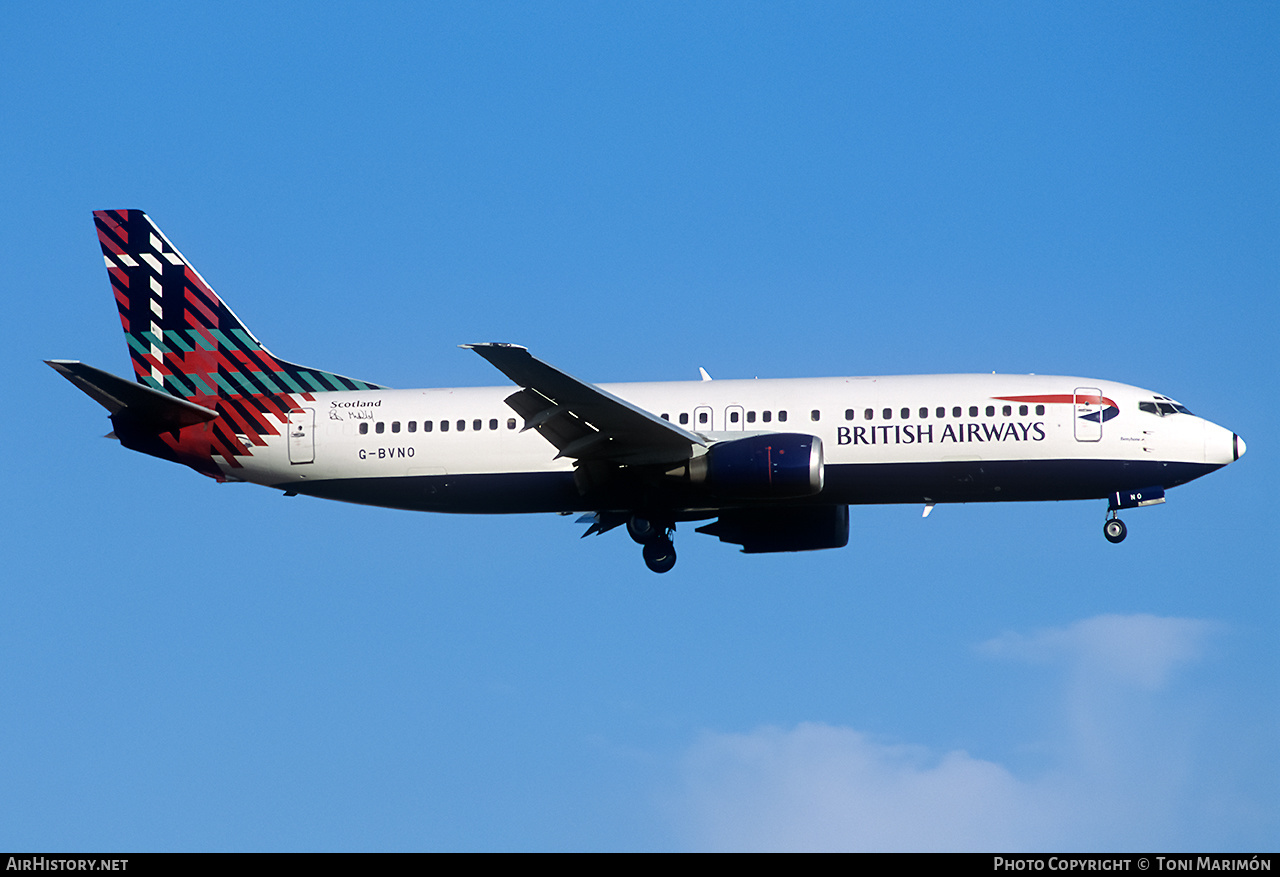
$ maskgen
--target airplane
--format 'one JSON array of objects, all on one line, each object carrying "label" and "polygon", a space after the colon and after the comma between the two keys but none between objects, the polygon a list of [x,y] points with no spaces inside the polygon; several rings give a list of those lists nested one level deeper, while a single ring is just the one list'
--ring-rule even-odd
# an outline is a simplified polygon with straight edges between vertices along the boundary
[{"label": "airplane", "polygon": [[1240,459],[1246,444],[1236,433],[1196,416],[1171,397],[1113,381],[1041,375],[943,375],[714,380],[703,370],[699,381],[596,385],[577,379],[510,343],[463,343],[505,375],[516,386],[398,390],[281,360],[270,353],[142,210],[95,210],[97,232],[134,368],[133,382],[72,359],[46,362],[108,411],[114,437],[126,448],[179,463],[220,482],[249,482],[300,495],[402,509],[459,513],[579,513],[589,536],[624,526],[653,572],[667,573],[677,561],[672,536],[679,523],[711,521],[695,529],[752,554],[842,548],[849,542],[849,504],[917,503],[926,517],[940,503],[1108,499],[1104,538],[1118,544],[1128,533],[1117,512],[1165,502],[1165,492]]}]

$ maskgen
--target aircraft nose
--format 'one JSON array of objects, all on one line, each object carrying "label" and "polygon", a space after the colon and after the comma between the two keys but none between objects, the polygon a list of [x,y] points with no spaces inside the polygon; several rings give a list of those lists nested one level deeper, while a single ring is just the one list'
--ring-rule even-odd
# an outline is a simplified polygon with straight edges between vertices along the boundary
[{"label": "aircraft nose", "polygon": [[1219,466],[1226,465],[1238,459],[1244,453],[1245,445],[1242,439],[1232,431],[1213,423],[1206,421],[1204,425],[1204,446],[1205,462]]}]

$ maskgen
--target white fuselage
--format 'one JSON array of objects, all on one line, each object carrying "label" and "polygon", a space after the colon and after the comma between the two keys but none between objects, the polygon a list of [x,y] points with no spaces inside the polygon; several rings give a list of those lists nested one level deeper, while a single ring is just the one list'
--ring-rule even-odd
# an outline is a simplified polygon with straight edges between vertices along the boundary
[{"label": "white fuselage", "polygon": [[[766,380],[730,380],[599,385],[604,390],[707,439],[712,444],[754,433],[782,432],[818,435],[825,453],[827,484],[817,502],[835,503],[1080,498],[1151,484],[1174,486],[1233,461],[1243,448],[1231,431],[1188,413],[1148,411],[1166,398],[1130,385],[1084,378],[1026,375],[932,375]],[[317,393],[296,402],[288,437],[274,437],[227,476],[300,492],[401,507],[480,512],[589,510],[593,505],[562,490],[543,504],[525,495],[503,508],[501,489],[482,502],[468,501],[462,492],[480,476],[572,475],[573,460],[555,457],[555,449],[504,404],[512,386]],[[416,502],[411,484],[441,484],[452,483],[448,496]],[[371,480],[388,485],[406,479],[401,488],[372,494],[356,483]],[[907,487],[883,486],[896,477]]]}]

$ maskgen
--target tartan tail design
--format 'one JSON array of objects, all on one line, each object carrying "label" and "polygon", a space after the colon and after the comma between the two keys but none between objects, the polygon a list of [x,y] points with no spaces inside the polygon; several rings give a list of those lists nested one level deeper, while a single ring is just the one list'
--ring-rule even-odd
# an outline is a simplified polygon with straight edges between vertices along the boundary
[{"label": "tartan tail design", "polygon": [[147,216],[141,210],[103,210],[94,212],[96,229],[129,349],[137,382],[218,411],[222,416],[205,426],[187,428],[206,430],[208,446],[201,454],[223,456],[231,466],[240,466],[235,457],[251,455],[253,446],[266,444],[263,437],[282,433],[288,411],[318,392],[382,389],[378,385],[280,360],[265,348]]}]

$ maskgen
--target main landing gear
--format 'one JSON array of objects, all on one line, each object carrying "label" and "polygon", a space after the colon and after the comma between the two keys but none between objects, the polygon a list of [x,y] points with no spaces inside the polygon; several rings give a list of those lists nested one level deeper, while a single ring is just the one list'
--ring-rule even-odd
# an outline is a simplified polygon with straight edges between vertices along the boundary
[{"label": "main landing gear", "polygon": [[626,522],[627,532],[635,542],[642,545],[642,556],[649,569],[656,573],[664,573],[670,571],[676,563],[676,554],[670,532],[674,530],[674,525],[654,521],[641,515],[634,515]]},{"label": "main landing gear", "polygon": [[1104,524],[1104,535],[1107,540],[1113,544],[1117,544],[1123,541],[1127,534],[1127,526],[1117,517],[1110,517]]}]

